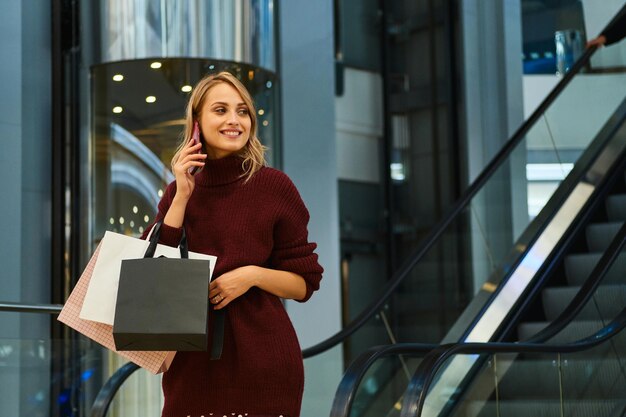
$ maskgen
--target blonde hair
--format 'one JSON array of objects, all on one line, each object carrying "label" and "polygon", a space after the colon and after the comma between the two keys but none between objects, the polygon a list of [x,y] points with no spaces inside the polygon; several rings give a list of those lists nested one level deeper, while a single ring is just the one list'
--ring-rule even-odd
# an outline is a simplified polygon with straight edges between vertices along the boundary
[{"label": "blonde hair", "polygon": [[183,148],[191,139],[194,120],[199,120],[201,111],[208,93],[213,87],[221,83],[225,83],[231,86],[237,91],[248,108],[251,124],[248,142],[237,154],[243,159],[242,166],[244,172],[242,176],[246,176],[246,182],[259,170],[266,165],[265,154],[266,147],[264,147],[257,136],[257,120],[256,111],[252,97],[246,88],[235,76],[228,72],[223,71],[217,74],[207,76],[200,80],[194,88],[187,105],[185,115],[185,125],[184,130],[181,135],[181,141],[176,150],[171,162],[172,169],[178,159]]}]

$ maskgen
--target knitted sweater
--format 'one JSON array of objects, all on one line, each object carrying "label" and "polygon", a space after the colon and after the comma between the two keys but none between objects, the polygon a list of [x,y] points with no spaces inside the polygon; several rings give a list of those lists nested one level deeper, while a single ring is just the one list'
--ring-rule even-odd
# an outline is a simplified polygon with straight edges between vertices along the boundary
[{"label": "knitted sweater", "polygon": [[[222,358],[213,361],[207,352],[179,352],[163,378],[164,404],[163,417],[181,417],[257,415],[299,417],[304,383],[303,360],[296,334],[280,298],[253,286],[249,291],[233,301],[225,308],[226,320]],[[264,167],[247,182],[242,177],[241,159],[235,155],[217,160],[207,160],[205,167],[196,177],[196,185],[186,208],[184,223],[189,250],[218,256],[214,272],[214,279],[226,272],[242,266],[253,265],[297,273],[306,280],[305,302],[318,287],[323,270],[314,251],[316,244],[309,242],[307,228],[309,214],[295,187],[286,175],[275,169]],[[168,186],[160,203],[155,222],[165,216],[175,194],[176,187],[174,182]],[[172,246],[177,246],[183,230],[163,225],[160,242]]]}]

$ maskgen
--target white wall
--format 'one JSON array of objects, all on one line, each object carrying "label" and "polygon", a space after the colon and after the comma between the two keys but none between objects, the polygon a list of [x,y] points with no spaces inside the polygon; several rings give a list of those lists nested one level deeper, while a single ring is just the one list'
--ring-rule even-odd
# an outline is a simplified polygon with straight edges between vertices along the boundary
[{"label": "white wall", "polygon": [[[582,149],[586,148],[626,96],[626,74],[620,73],[600,73],[598,74],[581,74],[576,77],[561,94],[542,118],[531,130],[527,136],[527,145],[529,150],[550,150],[555,146],[559,149]],[[524,84],[524,108],[525,118],[529,117],[546,96],[556,85],[560,79],[556,76],[548,75],[526,75],[523,80]]]},{"label": "white wall", "polygon": [[383,136],[382,79],[380,74],[351,68],[344,68],[344,90],[343,95],[336,98],[337,168],[339,179],[359,182],[380,183],[380,161],[381,141]]}]

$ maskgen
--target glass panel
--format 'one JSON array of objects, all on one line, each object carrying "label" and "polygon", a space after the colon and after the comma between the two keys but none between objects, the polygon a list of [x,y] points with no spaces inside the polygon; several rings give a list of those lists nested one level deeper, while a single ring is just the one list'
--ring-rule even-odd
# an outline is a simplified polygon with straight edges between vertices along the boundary
[{"label": "glass panel", "polygon": [[[455,355],[440,370],[426,397],[422,416],[448,415],[470,417],[478,416],[483,417],[511,416],[560,417],[561,399],[560,361],[558,354],[499,354],[491,356],[465,355]],[[469,368],[476,369],[471,384],[462,384]]]},{"label": "glass panel", "polygon": [[[160,417],[163,405],[163,396],[161,386],[162,374],[154,375],[142,369],[138,369],[126,380],[114,398],[107,413],[107,417],[141,416],[148,417]],[[111,361],[108,370],[111,375],[118,369],[126,363],[124,359],[112,354],[110,356]]]},{"label": "glass panel", "polygon": [[[496,411],[498,406],[497,401],[498,397],[496,389],[500,374],[495,373],[500,370],[501,366],[499,357],[493,356],[481,360],[481,368],[476,374],[471,384],[464,393],[460,396],[456,406],[452,410],[450,417],[470,417],[479,416],[484,417],[499,416]],[[426,399],[430,403],[432,400]]]},{"label": "glass panel", "polygon": [[497,362],[497,389],[494,396],[487,401],[486,408],[490,408],[498,413],[491,415],[511,416],[561,417],[561,365],[560,355],[553,353],[522,353],[518,354],[499,354],[494,357]]},{"label": "glass panel", "polygon": [[626,409],[626,396],[625,392],[626,382],[626,358],[625,354],[626,340],[623,332],[608,342],[587,351],[563,355],[563,384],[564,406],[566,416],[588,415],[601,416],[615,416],[622,415]]},{"label": "glass panel", "polygon": [[421,362],[421,358],[404,355],[396,355],[379,359],[369,370],[358,388],[350,415],[350,417],[362,417],[377,416],[394,417],[400,415],[403,396],[409,381]]},{"label": "glass panel", "polygon": [[[349,414],[350,417],[399,416],[401,410],[402,396],[411,377],[421,361],[422,352],[409,355],[396,355],[380,358],[369,368],[357,387]],[[342,379],[343,374],[340,348],[335,348],[329,351],[305,360],[305,389],[301,416],[305,417],[322,416],[329,415],[337,389]]]},{"label": "glass panel", "polygon": [[59,340],[27,339],[0,338],[0,416],[69,416],[88,415],[96,395],[108,376],[102,374],[105,363],[105,349],[82,337],[69,343]]}]

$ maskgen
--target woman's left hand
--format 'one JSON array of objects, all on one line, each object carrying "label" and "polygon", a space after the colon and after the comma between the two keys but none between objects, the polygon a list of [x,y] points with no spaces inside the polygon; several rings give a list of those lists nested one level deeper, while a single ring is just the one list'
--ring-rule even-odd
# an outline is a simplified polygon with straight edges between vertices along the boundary
[{"label": "woman's left hand", "polygon": [[253,285],[255,275],[254,270],[255,266],[250,265],[238,268],[228,272],[222,275],[211,282],[209,288],[209,299],[210,303],[215,305],[216,310],[224,308],[231,302],[248,291]]}]

